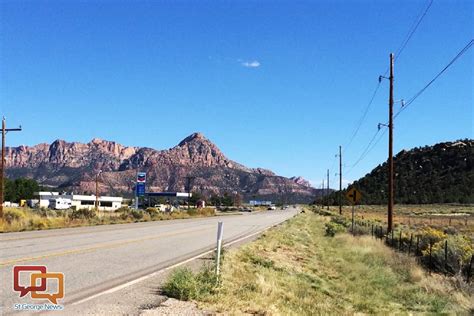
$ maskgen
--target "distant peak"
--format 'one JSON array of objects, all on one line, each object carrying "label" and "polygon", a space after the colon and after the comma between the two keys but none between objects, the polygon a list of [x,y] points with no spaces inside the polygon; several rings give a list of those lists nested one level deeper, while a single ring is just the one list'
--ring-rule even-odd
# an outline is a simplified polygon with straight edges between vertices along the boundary
[{"label": "distant peak", "polygon": [[104,142],[104,140],[99,138],[93,138],[90,142],[90,143],[97,144]]},{"label": "distant peak", "polygon": [[207,141],[207,139],[202,133],[196,132],[183,139],[178,145],[178,146],[182,146],[188,143],[195,141]]}]

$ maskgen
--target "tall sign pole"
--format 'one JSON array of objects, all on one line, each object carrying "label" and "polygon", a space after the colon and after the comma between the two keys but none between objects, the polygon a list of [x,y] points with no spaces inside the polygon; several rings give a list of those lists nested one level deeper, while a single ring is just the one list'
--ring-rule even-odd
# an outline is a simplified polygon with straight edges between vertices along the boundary
[{"label": "tall sign pole", "polygon": [[392,231],[393,225],[393,218],[394,196],[394,176],[393,153],[393,108],[394,100],[393,93],[394,71],[394,55],[392,52],[390,55],[390,75],[389,79],[390,81],[389,104],[389,138],[388,177],[388,215],[387,224],[388,222],[387,232]]},{"label": "tall sign pole", "polygon": [[20,131],[22,130],[21,126],[18,128],[14,128],[10,129],[6,128],[6,122],[5,117],[3,117],[2,122],[2,146],[1,150],[0,175],[0,217],[3,218],[4,214],[4,210],[3,206],[4,200],[4,186],[5,166],[5,141],[6,133],[10,131]]}]

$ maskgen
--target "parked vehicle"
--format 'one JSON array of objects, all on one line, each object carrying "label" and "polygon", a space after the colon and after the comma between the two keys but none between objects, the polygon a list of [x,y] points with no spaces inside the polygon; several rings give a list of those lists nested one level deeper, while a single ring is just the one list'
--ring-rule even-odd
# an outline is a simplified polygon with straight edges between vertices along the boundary
[{"label": "parked vehicle", "polygon": [[62,210],[71,208],[72,204],[72,200],[71,199],[61,198],[56,198],[54,199],[50,199],[49,202],[49,208],[57,210]]},{"label": "parked vehicle", "polygon": [[267,210],[276,210],[276,207],[274,206],[270,206],[270,208],[269,206]]}]

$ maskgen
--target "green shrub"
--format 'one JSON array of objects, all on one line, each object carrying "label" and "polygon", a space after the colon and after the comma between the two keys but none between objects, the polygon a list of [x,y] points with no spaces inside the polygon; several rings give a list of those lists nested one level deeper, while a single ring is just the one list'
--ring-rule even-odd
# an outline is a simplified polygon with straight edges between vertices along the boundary
[{"label": "green shrub", "polygon": [[24,211],[17,209],[7,209],[4,214],[4,218],[6,222],[10,224],[14,221],[19,221],[27,217],[26,216],[24,212]]},{"label": "green shrub", "polygon": [[138,220],[142,219],[144,215],[144,212],[140,210],[137,210],[133,209],[130,213],[130,215],[134,218],[132,219]]},{"label": "green shrub", "polygon": [[342,216],[338,215],[336,216],[331,217],[331,222],[338,224],[347,228],[351,226],[351,221],[348,220]]},{"label": "green shrub", "polygon": [[217,285],[217,279],[212,265],[204,265],[198,273],[194,273],[188,268],[178,268],[173,271],[165,283],[162,288],[162,293],[166,296],[186,301],[190,300],[201,299],[204,297],[213,293]]},{"label": "green shrub", "polygon": [[91,219],[96,217],[96,214],[94,209],[79,209],[77,210],[73,210],[70,215],[70,218],[73,219]]},{"label": "green shrub", "polygon": [[331,221],[332,222],[327,222],[325,225],[325,232],[326,236],[330,236],[333,237],[338,233],[344,232],[346,231],[346,227],[342,225]]},{"label": "green shrub", "polygon": [[29,225],[32,229],[36,230],[40,230],[45,229],[49,227],[49,223],[47,219],[43,218],[39,218],[37,217],[35,218],[31,218],[29,221]]},{"label": "green shrub", "polygon": [[120,213],[128,213],[130,210],[131,209],[127,206],[123,206],[115,210],[115,212]]},{"label": "green shrub", "polygon": [[156,208],[150,207],[149,207],[144,211],[153,218],[157,216],[160,212],[161,211]]},{"label": "green shrub", "polygon": [[186,268],[179,268],[174,270],[167,281],[162,288],[162,293],[167,296],[181,300],[187,301],[188,300],[197,299],[198,295],[198,287],[196,277],[190,269]]}]

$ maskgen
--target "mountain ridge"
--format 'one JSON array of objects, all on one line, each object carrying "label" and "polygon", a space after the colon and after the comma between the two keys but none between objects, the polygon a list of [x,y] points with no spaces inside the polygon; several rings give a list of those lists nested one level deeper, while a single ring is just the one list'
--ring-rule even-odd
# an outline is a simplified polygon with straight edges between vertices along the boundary
[{"label": "mountain ridge", "polygon": [[96,138],[87,143],[69,142],[58,139],[49,144],[43,143],[31,146],[6,147],[6,173],[9,178],[27,177],[35,179],[42,184],[82,192],[93,192],[95,185],[95,174],[101,171],[100,192],[105,193],[131,193],[133,189],[133,179],[137,171],[145,171],[148,175],[148,191],[185,191],[185,178],[189,175],[196,177],[192,188],[208,195],[230,192],[248,197],[275,197],[294,194],[297,196],[295,202],[309,201],[320,193],[309,185],[307,181],[300,177],[285,178],[277,175],[270,170],[262,168],[249,168],[228,158],[219,148],[201,133],[193,133],[185,138],[175,146],[168,149],[160,150],[144,147],[125,146],[113,141]]}]

